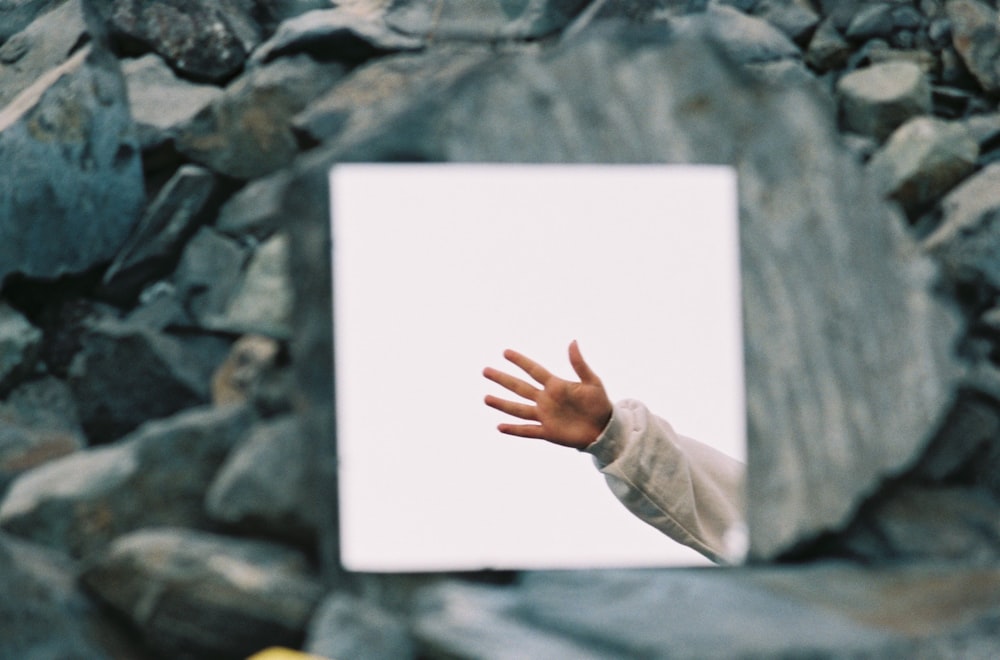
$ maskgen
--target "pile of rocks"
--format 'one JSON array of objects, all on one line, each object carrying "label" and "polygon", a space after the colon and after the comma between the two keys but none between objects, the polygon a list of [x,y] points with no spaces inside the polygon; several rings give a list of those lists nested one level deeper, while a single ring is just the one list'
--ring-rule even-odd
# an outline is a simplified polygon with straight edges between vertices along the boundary
[{"label": "pile of rocks", "polygon": [[[0,586],[0,655],[5,657],[240,658],[276,643],[332,657],[735,657],[785,655],[909,657],[988,653],[1000,634],[1000,439],[999,307],[1000,127],[1000,11],[987,0],[529,0],[525,2],[432,0],[13,0],[0,4],[0,193]],[[526,574],[499,585],[450,576],[347,576],[337,569],[332,436],[326,170],[337,161],[704,162],[733,164],[740,175],[747,333],[751,553],[766,568],[726,571]],[[897,563],[873,574],[829,558]],[[781,568],[788,558],[816,562],[805,568]]]}]

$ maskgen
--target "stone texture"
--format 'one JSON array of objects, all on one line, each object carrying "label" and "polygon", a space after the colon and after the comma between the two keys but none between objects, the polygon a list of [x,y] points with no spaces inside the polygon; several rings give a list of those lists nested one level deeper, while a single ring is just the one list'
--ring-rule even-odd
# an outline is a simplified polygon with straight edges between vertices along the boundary
[{"label": "stone texture", "polygon": [[189,120],[206,106],[221,97],[223,91],[217,86],[192,82],[178,77],[157,54],[150,53],[141,57],[122,61],[122,67],[126,81],[131,112],[144,150],[158,145],[167,139],[174,129]]},{"label": "stone texture", "polygon": [[[9,39],[0,39],[0,108],[6,105],[34,83],[47,71],[64,63],[88,32],[81,0],[69,0],[57,5],[53,3],[34,3],[39,7],[45,7],[46,12],[34,20],[22,31],[11,34]],[[0,4],[0,22],[5,23],[0,31],[4,31],[10,18],[4,16],[4,8]]]},{"label": "stone texture", "polygon": [[243,440],[250,426],[251,416],[244,406],[193,410],[166,420],[148,423],[133,434],[113,445],[78,452],[50,462],[19,477],[11,486],[0,507],[0,526],[9,532],[78,557],[84,557],[102,548],[122,534],[138,529],[157,525],[202,528],[210,525],[203,509],[204,497],[215,474],[230,450]]},{"label": "stone texture", "polygon": [[[844,523],[865,493],[909,462],[925,445],[949,405],[958,367],[951,351],[959,324],[932,294],[934,269],[904,233],[899,219],[883,204],[858,164],[840,148],[826,99],[805,88],[760,95],[696,42],[678,41],[667,46],[660,31],[576,41],[544,57],[510,57],[434,98],[417,100],[409,113],[371,133],[339,144],[306,160],[325,173],[328,163],[349,160],[392,160],[400,152],[416,160],[538,162],[706,162],[735,164],[740,182],[748,396],[751,553],[755,557],[771,557],[804,538]],[[296,295],[312,301],[308,289],[329,271],[312,261],[312,276],[296,278]],[[319,203],[309,218],[326,224],[325,207]],[[308,332],[318,333],[322,319],[313,318]],[[617,72],[613,78],[597,74],[609,66]],[[316,199],[295,186],[294,196]]]},{"label": "stone texture", "polygon": [[303,639],[310,615],[322,596],[322,588],[309,573],[304,556],[290,549],[258,541],[227,538],[186,530],[165,528],[136,532],[120,538],[86,565],[81,579],[85,585],[142,631],[153,648],[164,657],[205,658],[244,658],[268,646],[297,647]]},{"label": "stone texture", "polygon": [[954,46],[968,69],[986,92],[1000,93],[1000,14],[996,8],[978,0],[948,0],[946,5],[947,13],[952,25],[951,33]]},{"label": "stone texture", "polygon": [[892,134],[882,149],[873,156],[869,168],[878,185],[891,198],[900,203],[905,211],[912,217],[925,210],[973,170],[978,154],[978,146],[963,126],[929,117],[919,117],[906,122]]},{"label": "stone texture", "polygon": [[512,5],[498,0],[393,0],[386,9],[385,20],[389,27],[402,33],[429,39],[449,40],[453,39],[490,41],[500,39],[530,39],[543,37],[556,32],[567,25],[587,4],[586,0],[529,0]]},{"label": "stone texture", "polygon": [[118,38],[143,50],[151,50],[159,55],[181,74],[194,80],[220,83],[232,78],[241,71],[248,53],[261,39],[249,14],[252,8],[250,4],[235,0],[212,2],[205,0],[108,0],[105,12],[112,31]]},{"label": "stone texture", "polygon": [[337,7],[333,9],[312,11],[290,19],[281,24],[274,35],[254,52],[252,62],[266,62],[279,55],[291,52],[312,51],[341,60],[355,62],[389,52],[421,49],[425,44],[422,39],[397,32],[388,28],[381,15],[354,11],[349,8]]},{"label": "stone texture", "polygon": [[205,221],[206,211],[217,185],[216,178],[205,169],[192,165],[185,165],[180,168],[148,206],[135,231],[129,238],[104,274],[102,281],[102,293],[113,298],[129,300],[134,299],[143,287],[160,277],[165,276],[176,263],[184,244],[195,232],[199,224]]},{"label": "stone texture", "polygon": [[394,660],[414,657],[415,650],[406,625],[399,617],[395,617],[376,605],[349,594],[333,592],[320,605],[310,623],[304,648],[306,652],[328,658],[365,658],[371,660]]},{"label": "stone texture", "polygon": [[86,443],[84,434],[77,418],[75,403],[69,390],[60,380],[49,377],[23,384],[13,391],[0,406],[0,493],[4,492],[11,481],[20,474],[45,463],[83,448]]},{"label": "stone texture", "polygon": [[283,170],[250,182],[227,200],[220,209],[213,226],[222,233],[235,236],[246,235],[261,239],[274,233],[282,223],[284,212],[281,204],[288,174]]},{"label": "stone texture", "polygon": [[944,273],[953,281],[982,286],[991,291],[1000,290],[1000,236],[996,222],[1000,219],[1000,164],[993,164],[962,183],[946,196],[941,203],[942,219],[940,226],[924,241],[924,248],[939,259],[943,266]]},{"label": "stone texture", "polygon": [[18,380],[29,374],[34,366],[39,352],[42,339],[42,332],[32,325],[23,315],[0,299],[0,395],[6,394]]},{"label": "stone texture", "polygon": [[912,117],[929,113],[931,109],[931,95],[928,80],[917,64],[900,61],[880,63],[845,75],[837,84],[846,129],[883,140],[900,125]]},{"label": "stone texture", "polygon": [[794,0],[761,0],[754,5],[753,14],[773,25],[798,44],[806,42],[820,23],[820,17],[807,3]]},{"label": "stone texture", "polygon": [[309,102],[327,90],[345,72],[341,64],[318,64],[306,55],[282,59],[262,68],[252,70],[228,87],[224,96],[201,111],[179,129],[176,138],[177,149],[186,156],[220,174],[239,179],[249,179],[263,176],[290,164],[299,151],[299,146],[288,125],[293,115],[304,109]]},{"label": "stone texture", "polygon": [[76,568],[64,557],[47,549],[0,534],[0,590],[6,595],[0,602],[0,657],[24,660],[51,660],[56,658],[98,660],[140,660],[144,655],[141,649],[130,643],[122,630],[103,619],[98,607],[85,595],[76,583]]},{"label": "stone texture", "polygon": [[266,335],[285,340],[291,335],[290,318],[292,303],[292,287],[288,273],[288,246],[287,235],[275,234],[256,249],[247,266],[241,281],[221,315],[205,317],[206,328],[240,334],[253,333]]},{"label": "stone texture", "polygon": [[69,383],[77,399],[82,423],[91,442],[100,443],[116,440],[148,420],[161,418],[208,401],[208,374],[213,367],[200,364],[177,339],[145,327],[114,320],[105,320],[91,325],[82,340],[82,349],[70,366]]},{"label": "stone texture", "polygon": [[758,63],[801,56],[801,51],[787,36],[765,20],[745,14],[728,6],[710,4],[704,12],[684,16],[671,20],[671,25],[682,35],[693,37],[705,35],[714,40],[723,51],[735,61],[745,63]]},{"label": "stone texture", "polygon": [[297,420],[290,416],[284,416],[257,426],[244,443],[229,456],[209,489],[206,500],[206,511],[215,520],[243,530],[274,537],[301,541],[315,538],[314,506],[307,467],[312,463],[308,439],[303,436]]},{"label": "stone texture", "polygon": [[202,227],[187,244],[173,275],[177,298],[183,308],[197,324],[206,327],[212,318],[218,317],[228,304],[241,279],[244,267],[249,257],[248,250],[234,240],[225,237],[210,227]]},{"label": "stone texture", "polygon": [[831,19],[826,19],[820,23],[810,39],[805,58],[809,64],[820,71],[826,71],[840,67],[846,62],[853,50]]},{"label": "stone texture", "polygon": [[[63,64],[45,74],[0,113],[0,166],[11,175],[0,178],[0,281],[13,272],[44,279],[81,272],[110,259],[132,230],[145,200],[138,148],[125,99],[124,85],[116,63],[105,53],[86,46]],[[27,225],[20,220],[27,217],[33,220]]]}]

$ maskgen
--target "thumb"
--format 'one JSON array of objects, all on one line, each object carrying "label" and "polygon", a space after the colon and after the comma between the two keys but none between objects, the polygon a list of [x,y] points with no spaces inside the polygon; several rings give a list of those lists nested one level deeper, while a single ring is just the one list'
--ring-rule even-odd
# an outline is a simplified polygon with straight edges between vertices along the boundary
[{"label": "thumb", "polygon": [[569,347],[569,360],[575,372],[582,382],[593,384],[600,384],[600,379],[591,369],[584,360],[580,351],[577,341],[573,340]]}]

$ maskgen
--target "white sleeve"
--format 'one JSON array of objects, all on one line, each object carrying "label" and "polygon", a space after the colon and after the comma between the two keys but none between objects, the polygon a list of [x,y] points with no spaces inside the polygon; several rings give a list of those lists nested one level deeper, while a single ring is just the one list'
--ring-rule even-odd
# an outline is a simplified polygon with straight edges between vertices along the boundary
[{"label": "white sleeve", "polygon": [[639,401],[625,400],[615,405],[611,419],[601,435],[585,451],[592,454],[615,496],[635,515],[680,543],[691,547],[718,563],[732,561],[742,554],[742,548],[734,548],[733,540],[744,527],[744,465],[709,446],[676,433],[667,422],[651,414]]}]

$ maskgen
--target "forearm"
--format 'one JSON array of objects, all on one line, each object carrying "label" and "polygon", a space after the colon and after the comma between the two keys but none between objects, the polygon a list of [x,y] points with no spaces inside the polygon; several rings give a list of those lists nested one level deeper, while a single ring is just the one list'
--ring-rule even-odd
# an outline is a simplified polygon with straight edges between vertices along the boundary
[{"label": "forearm", "polygon": [[732,560],[733,550],[726,545],[726,535],[744,523],[744,465],[704,444],[677,434],[667,422],[653,415],[640,402],[627,400],[615,405],[612,417],[603,433],[586,451],[594,456],[612,491],[632,513],[677,541],[693,548],[717,562]]}]

